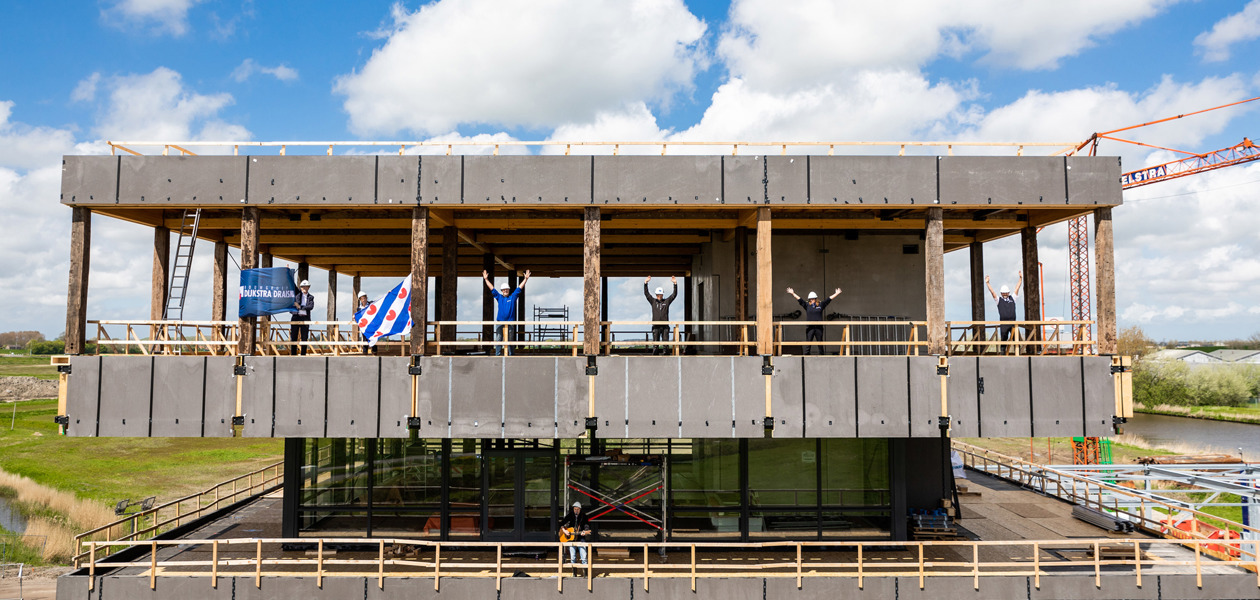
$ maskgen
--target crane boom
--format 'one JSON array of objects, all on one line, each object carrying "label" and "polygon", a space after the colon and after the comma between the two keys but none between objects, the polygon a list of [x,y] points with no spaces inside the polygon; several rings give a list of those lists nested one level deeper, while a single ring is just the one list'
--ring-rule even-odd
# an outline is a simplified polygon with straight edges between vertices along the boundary
[{"label": "crane boom", "polygon": [[1248,138],[1244,138],[1242,142],[1230,147],[1199,155],[1192,155],[1185,158],[1121,174],[1122,189],[1129,189],[1235,165],[1242,164],[1260,159],[1260,149]]}]

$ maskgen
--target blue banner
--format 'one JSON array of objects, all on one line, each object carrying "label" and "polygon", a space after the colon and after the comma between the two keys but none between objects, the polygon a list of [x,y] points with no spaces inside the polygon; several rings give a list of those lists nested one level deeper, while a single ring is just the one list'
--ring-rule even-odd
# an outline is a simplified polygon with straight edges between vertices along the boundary
[{"label": "blue banner", "polygon": [[240,317],[253,317],[296,312],[295,303],[298,291],[294,281],[294,273],[291,268],[272,268],[248,269],[241,271],[239,305],[238,313]]}]

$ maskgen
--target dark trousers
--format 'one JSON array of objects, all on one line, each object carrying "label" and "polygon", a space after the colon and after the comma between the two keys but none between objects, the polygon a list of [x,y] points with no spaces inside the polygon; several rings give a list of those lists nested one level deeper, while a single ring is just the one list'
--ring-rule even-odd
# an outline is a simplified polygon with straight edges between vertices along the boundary
[{"label": "dark trousers", "polygon": [[[309,316],[300,316],[294,315],[291,320],[291,342],[306,342],[309,338],[309,325],[304,323],[310,321]],[[301,355],[307,355],[307,347],[294,344],[291,347],[290,355],[299,355],[299,349]]]},{"label": "dark trousers", "polygon": [[378,353],[378,349],[375,345],[371,345],[367,344],[368,338],[360,332],[360,339],[365,343],[362,347],[362,353],[365,354],[369,354],[369,353],[374,355]]},{"label": "dark trousers", "polygon": [[[1000,337],[1003,342],[1009,341],[1011,339],[1014,325],[1000,325]],[[1009,353],[1011,345],[1004,345],[1000,347],[1004,353]]]},{"label": "dark trousers", "polygon": [[[806,341],[811,342],[816,341],[821,343],[824,339],[823,327],[809,326],[806,329]],[[804,348],[804,354],[809,356],[811,346],[807,344]],[[819,354],[822,355],[826,354],[824,347],[818,344]]]},{"label": "dark trousers", "polygon": [[[667,341],[669,336],[669,325],[654,325],[652,328],[653,341],[658,342]],[[669,353],[668,349],[664,346],[658,344],[654,346],[653,354],[667,354]]]}]

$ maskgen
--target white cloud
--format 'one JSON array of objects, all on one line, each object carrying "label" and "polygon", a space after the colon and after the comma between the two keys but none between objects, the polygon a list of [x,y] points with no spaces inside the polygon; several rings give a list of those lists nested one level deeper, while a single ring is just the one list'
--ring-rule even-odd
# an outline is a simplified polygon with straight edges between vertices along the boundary
[{"label": "white cloud", "polygon": [[126,75],[107,78],[103,83],[108,90],[108,100],[94,130],[102,139],[121,140],[177,141],[198,139],[217,140],[243,140],[249,138],[249,132],[240,126],[227,123],[217,118],[219,111],[233,103],[232,95],[226,93],[200,94],[185,87],[180,73],[160,66],[151,73]]},{"label": "white cloud", "polygon": [[427,134],[450,130],[462,124],[489,124],[507,127],[550,127],[564,123],[589,121],[598,113],[642,101],[667,102],[676,90],[690,88],[695,72],[704,66],[703,53],[697,49],[706,25],[689,12],[680,0],[553,0],[525,3],[502,3],[489,0],[443,0],[410,12],[395,6],[393,27],[386,34],[386,41],[358,71],[339,77],[334,91],[347,97],[344,104],[353,130],[362,134],[408,131]]},{"label": "white cloud", "polygon": [[1210,31],[1199,34],[1194,41],[1196,52],[1202,55],[1205,61],[1217,62],[1229,59],[1232,45],[1260,38],[1260,0],[1252,0],[1242,11],[1231,15],[1217,22]]},{"label": "white cloud", "polygon": [[73,134],[67,130],[44,127],[34,127],[11,121],[12,111],[15,105],[13,101],[0,101],[0,168],[5,167],[22,170],[55,165],[65,150],[72,147],[74,142]]},{"label": "white cloud", "polygon": [[155,34],[163,34],[168,33],[176,37],[184,35],[188,29],[187,16],[190,8],[202,0],[118,0],[112,4],[102,9],[101,16],[105,22],[123,29],[143,29]]},{"label": "white cloud", "polygon": [[234,80],[238,82],[243,82],[247,80],[256,73],[260,73],[272,76],[281,81],[288,82],[298,80],[298,71],[283,64],[272,67],[267,67],[259,64],[252,59],[247,58],[233,70],[231,75]]},{"label": "white cloud", "polygon": [[90,102],[95,99],[96,91],[102,75],[98,72],[94,72],[88,77],[80,81],[76,86],[71,95],[71,100],[78,102]]}]

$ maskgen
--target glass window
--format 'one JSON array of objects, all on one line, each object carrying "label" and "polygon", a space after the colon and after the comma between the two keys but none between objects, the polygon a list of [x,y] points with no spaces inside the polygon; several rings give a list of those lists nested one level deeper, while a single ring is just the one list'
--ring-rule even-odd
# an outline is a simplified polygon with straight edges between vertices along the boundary
[{"label": "glass window", "polygon": [[480,537],[481,500],[482,483],[480,445],[480,441],[473,439],[452,440],[449,499],[450,527],[449,533],[451,539],[476,539]]},{"label": "glass window", "polygon": [[670,469],[671,489],[671,504],[676,507],[686,507],[719,509],[740,506],[739,447],[738,440],[695,439],[674,441],[672,448]]}]

